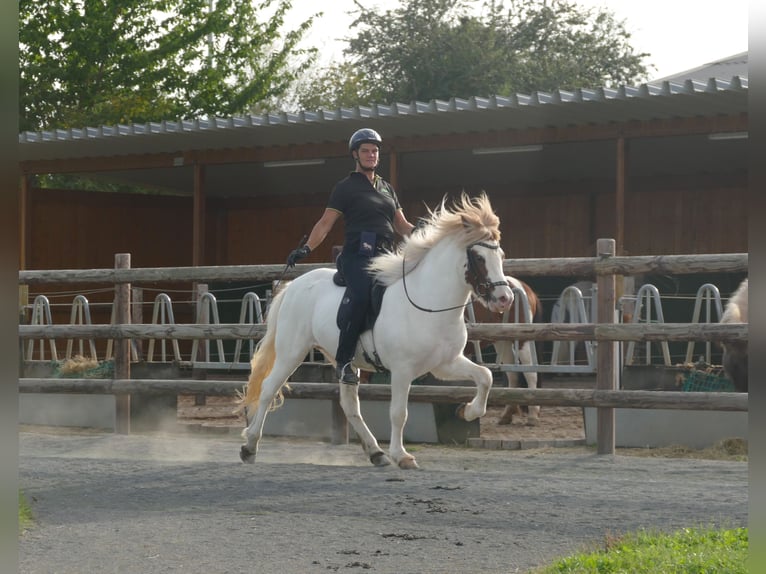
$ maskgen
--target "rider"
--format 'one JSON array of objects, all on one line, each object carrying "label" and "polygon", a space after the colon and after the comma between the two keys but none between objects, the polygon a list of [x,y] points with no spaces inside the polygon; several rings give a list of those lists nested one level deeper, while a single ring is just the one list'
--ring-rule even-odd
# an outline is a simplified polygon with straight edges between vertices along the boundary
[{"label": "rider", "polygon": [[394,231],[407,237],[415,227],[405,217],[393,187],[376,173],[382,141],[381,137],[375,130],[364,128],[354,132],[349,141],[349,151],[356,164],[355,170],[335,185],[323,214],[313,227],[306,243],[301,247],[292,251],[287,260],[288,265],[292,266],[319,246],[340,216],[344,217],[345,237],[343,248],[335,263],[346,281],[346,290],[341,303],[339,344],[336,354],[336,377],[341,383],[359,384],[358,371],[351,364],[370,301],[372,278],[367,268],[370,258],[376,254],[393,247]]}]

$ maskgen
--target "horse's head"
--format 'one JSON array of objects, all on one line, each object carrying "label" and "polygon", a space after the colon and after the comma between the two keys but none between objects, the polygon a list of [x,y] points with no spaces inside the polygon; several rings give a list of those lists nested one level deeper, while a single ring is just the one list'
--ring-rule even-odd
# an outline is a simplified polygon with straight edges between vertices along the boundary
[{"label": "horse's head", "polygon": [[503,270],[503,263],[504,253],[498,242],[489,241],[479,241],[469,245],[466,250],[467,254],[467,260],[465,276],[466,282],[472,287],[474,295],[493,313],[502,313],[511,306],[515,298]]}]

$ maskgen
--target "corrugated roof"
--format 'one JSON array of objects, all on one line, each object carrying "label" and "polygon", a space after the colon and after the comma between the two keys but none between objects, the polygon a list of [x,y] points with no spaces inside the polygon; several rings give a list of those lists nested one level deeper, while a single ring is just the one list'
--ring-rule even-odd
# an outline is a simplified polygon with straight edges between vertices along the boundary
[{"label": "corrugated roof", "polygon": [[166,121],[148,123],[19,133],[20,160],[35,160],[117,156],[134,154],[183,152],[187,150],[290,145],[345,141],[351,128],[361,122],[384,133],[387,138],[552,127],[559,127],[725,114],[737,114],[747,111],[748,78],[746,74],[720,78],[668,80],[616,88],[579,89],[572,91],[537,92],[507,96],[456,98],[444,101],[380,104],[294,113],[271,113],[238,117]]},{"label": "corrugated roof", "polygon": [[748,52],[743,52],[731,56],[710,62],[686,71],[680,72],[661,78],[652,81],[653,83],[665,81],[683,81],[688,79],[700,81],[704,81],[709,77],[725,78],[735,76],[748,77]]}]

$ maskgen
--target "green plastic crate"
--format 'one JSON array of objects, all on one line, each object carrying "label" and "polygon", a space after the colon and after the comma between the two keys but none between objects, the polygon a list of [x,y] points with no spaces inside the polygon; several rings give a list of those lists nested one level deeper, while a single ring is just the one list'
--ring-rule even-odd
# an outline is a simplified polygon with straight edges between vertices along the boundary
[{"label": "green plastic crate", "polygon": [[682,390],[685,392],[735,392],[734,386],[726,376],[722,369],[717,369],[709,371],[703,371],[694,369],[689,371],[684,377]]}]

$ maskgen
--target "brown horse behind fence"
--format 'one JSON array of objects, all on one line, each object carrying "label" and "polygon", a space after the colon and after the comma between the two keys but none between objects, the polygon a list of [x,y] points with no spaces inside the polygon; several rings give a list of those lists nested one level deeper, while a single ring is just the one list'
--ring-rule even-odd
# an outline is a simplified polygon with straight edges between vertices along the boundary
[{"label": "brown horse behind fence", "polygon": [[[516,295],[513,305],[504,314],[492,314],[482,305],[474,305],[473,309],[476,323],[517,323],[516,316],[519,323],[541,322],[542,318],[542,305],[537,295],[528,284],[520,280],[506,276]],[[498,364],[513,364],[532,365],[537,357],[532,355],[536,353],[533,341],[519,341],[518,356],[516,354],[513,340],[491,341],[480,341],[480,350],[494,346]],[[539,424],[539,406],[509,404],[505,408],[497,424],[511,424],[515,418],[521,420],[525,411],[527,415],[526,424],[533,426]],[[538,372],[522,372],[504,371],[510,388],[517,388],[521,387],[538,388]],[[529,304],[527,312],[520,300],[519,293],[522,289]],[[465,351],[467,355],[471,356],[475,355],[473,342],[469,341]]]}]

